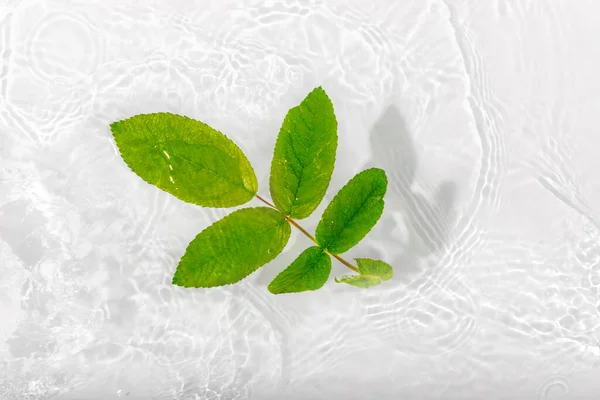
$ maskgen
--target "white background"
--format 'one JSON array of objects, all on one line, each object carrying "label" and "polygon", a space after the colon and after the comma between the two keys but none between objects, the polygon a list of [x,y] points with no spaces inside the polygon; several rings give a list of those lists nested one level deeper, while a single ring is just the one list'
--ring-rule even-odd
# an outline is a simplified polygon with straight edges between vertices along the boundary
[{"label": "white background", "polygon": [[[118,399],[593,399],[600,391],[600,147],[598,121],[600,114],[600,3],[596,0],[272,0],[268,1],[184,0],[0,0],[0,398],[5,399]],[[339,143],[335,171],[325,200],[303,226],[313,233],[324,207],[353,174],[373,165],[384,169],[390,179],[384,215],[366,239],[344,256],[381,258],[395,267],[394,279],[368,291],[332,282],[349,270],[334,261],[331,280],[318,292],[275,296],[266,291],[269,281],[312,242],[295,230],[283,254],[237,285],[214,289],[185,289],[169,284],[178,261],[195,234],[231,211],[190,206],[142,181],[122,162],[111,136],[108,123],[140,113],[169,111],[205,121],[226,134],[244,150],[258,174],[261,195],[268,197],[268,174],[274,143],[285,113],[320,84],[332,98],[339,123]]]}]

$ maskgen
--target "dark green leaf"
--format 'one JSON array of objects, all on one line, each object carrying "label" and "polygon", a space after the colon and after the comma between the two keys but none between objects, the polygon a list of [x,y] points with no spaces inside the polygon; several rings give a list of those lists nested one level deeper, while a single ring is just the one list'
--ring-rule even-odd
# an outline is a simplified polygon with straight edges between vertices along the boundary
[{"label": "dark green leaf", "polygon": [[254,170],[240,148],[220,132],[201,122],[184,116],[168,113],[154,113],[137,115],[127,119],[112,123],[110,127],[122,157],[128,166],[146,182],[152,184],[184,201],[206,207],[232,207],[246,203],[257,194],[258,185]]},{"label": "dark green leaf", "polygon": [[371,168],[361,172],[355,176],[339,191],[325,210],[316,230],[316,239],[320,246],[333,254],[343,253],[354,246],[370,231],[380,218],[384,207],[384,202],[383,198],[387,189],[387,178],[383,170],[376,168]]},{"label": "dark green leaf", "polygon": [[296,219],[302,219],[308,217],[317,207],[322,200],[329,185],[334,167],[337,144],[337,124],[332,103],[323,89],[319,87],[312,90],[299,106],[290,109],[284,120],[277,139],[274,151],[274,156],[271,164],[270,185],[270,193],[275,205],[286,215]]},{"label": "dark green leaf", "polygon": [[235,283],[246,277],[260,267],[274,259],[284,248],[291,234],[291,228],[284,216],[276,210],[266,207],[256,207],[237,210],[207,228],[197,235],[188,246],[184,255],[180,261],[172,281],[175,285],[187,287],[212,287]]},{"label": "dark green leaf", "polygon": [[346,283],[361,288],[366,288],[378,285],[384,281],[391,279],[393,275],[393,270],[391,266],[383,261],[364,258],[356,258],[355,260],[357,263],[360,275],[355,275],[343,276],[339,281],[336,277],[335,281],[338,283]]},{"label": "dark green leaf", "polygon": [[319,246],[313,246],[303,251],[293,263],[284,270],[272,281],[268,287],[269,291],[274,294],[278,294],[316,290],[322,287],[328,279],[331,269],[331,258]]}]

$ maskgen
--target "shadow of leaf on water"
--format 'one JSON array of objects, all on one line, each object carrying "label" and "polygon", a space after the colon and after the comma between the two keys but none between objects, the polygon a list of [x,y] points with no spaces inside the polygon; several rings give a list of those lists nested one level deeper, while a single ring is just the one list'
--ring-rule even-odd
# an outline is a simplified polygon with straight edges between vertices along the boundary
[{"label": "shadow of leaf on water", "polygon": [[[432,198],[428,199],[413,188],[418,164],[416,151],[412,137],[398,108],[390,105],[371,129],[371,151],[372,157],[362,169],[372,166],[384,169],[388,177],[388,185],[384,213],[366,245],[372,247],[379,242],[387,256],[395,254],[392,259],[382,260],[391,264],[394,269],[393,281],[410,283],[424,271],[423,260],[441,250],[449,240],[455,217],[453,210],[456,194],[456,184],[449,181],[442,181],[436,189]],[[406,232],[402,234],[397,233],[402,224],[400,220],[404,220]],[[402,235],[406,236],[405,240],[401,240]]]}]

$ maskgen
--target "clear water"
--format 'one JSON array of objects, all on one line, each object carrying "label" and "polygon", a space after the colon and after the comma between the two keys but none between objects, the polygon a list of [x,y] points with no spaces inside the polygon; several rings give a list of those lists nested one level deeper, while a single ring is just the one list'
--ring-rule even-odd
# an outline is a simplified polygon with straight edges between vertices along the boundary
[{"label": "clear water", "polygon": [[[596,0],[538,2],[526,0],[395,1],[389,0],[152,1],[94,0],[0,0],[0,399],[94,400],[98,399],[593,399],[600,390],[600,208],[598,119],[600,79],[598,4]],[[362,290],[330,282],[317,293],[271,296],[265,286],[311,242],[295,230],[283,254],[238,285],[209,290],[182,289],[169,283],[188,242],[202,229],[231,211],[205,209],[186,204],[142,181],[121,162],[107,124],[138,113],[169,111],[203,120],[230,136],[247,154],[259,176],[260,194],[268,196],[268,172],[275,139],[285,112],[319,84],[332,96],[339,122],[340,141],[334,176],[325,201],[303,225],[312,232],[327,202],[352,175],[372,165],[386,169],[390,180],[384,215],[372,233],[346,257],[375,257],[395,266],[395,279],[377,288]],[[333,276],[349,272],[336,261]]]}]

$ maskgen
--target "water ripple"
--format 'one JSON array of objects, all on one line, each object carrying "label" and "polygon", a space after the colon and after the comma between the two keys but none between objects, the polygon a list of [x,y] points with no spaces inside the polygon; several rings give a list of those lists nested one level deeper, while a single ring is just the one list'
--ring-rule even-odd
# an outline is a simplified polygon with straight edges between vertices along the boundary
[{"label": "water ripple", "polygon": [[437,287],[437,293],[424,294],[417,292],[406,293],[400,297],[400,293],[407,289],[395,289],[386,294],[382,302],[382,293],[375,296],[369,296],[364,301],[366,305],[366,317],[377,330],[382,341],[399,353],[415,359],[430,359],[449,355],[462,349],[476,336],[479,329],[478,319],[480,312],[480,308],[476,300],[476,293],[463,285],[454,283],[452,288]]},{"label": "water ripple", "polygon": [[563,376],[558,375],[549,378],[541,382],[538,388],[536,399],[539,400],[546,400],[565,399],[569,398],[570,386],[569,381]]},{"label": "water ripple", "polygon": [[[0,126],[2,167],[0,185],[0,297],[3,341],[0,345],[0,397],[69,400],[87,398],[234,399],[414,397],[485,398],[516,397],[521,389],[540,399],[574,396],[583,385],[573,376],[600,365],[600,228],[594,210],[597,160],[589,139],[593,134],[594,82],[593,34],[598,31],[590,9],[530,1],[496,1],[472,7],[472,1],[397,2],[302,0],[223,0],[138,2],[73,0],[37,2],[0,0]],[[339,122],[340,146],[331,188],[322,205],[359,169],[374,166],[385,168],[389,182],[385,213],[371,233],[348,255],[384,259],[395,267],[394,279],[365,291],[331,282],[317,292],[273,297],[266,289],[269,280],[311,242],[296,232],[284,254],[243,283],[205,291],[172,286],[171,277],[189,242],[199,231],[233,210],[199,208],[175,199],[137,178],[122,161],[107,124],[138,113],[169,111],[203,120],[229,136],[245,150],[266,192],[274,139],[286,111],[316,85],[323,85],[334,101]],[[336,262],[334,275],[348,272]],[[316,225],[319,211],[304,226]],[[500,392],[510,384],[516,393]]]},{"label": "water ripple", "polygon": [[75,84],[94,73],[102,57],[101,44],[93,24],[85,15],[62,11],[48,13],[36,24],[27,41],[26,50],[28,64],[36,76],[44,82],[52,82],[59,78],[67,84]]}]

